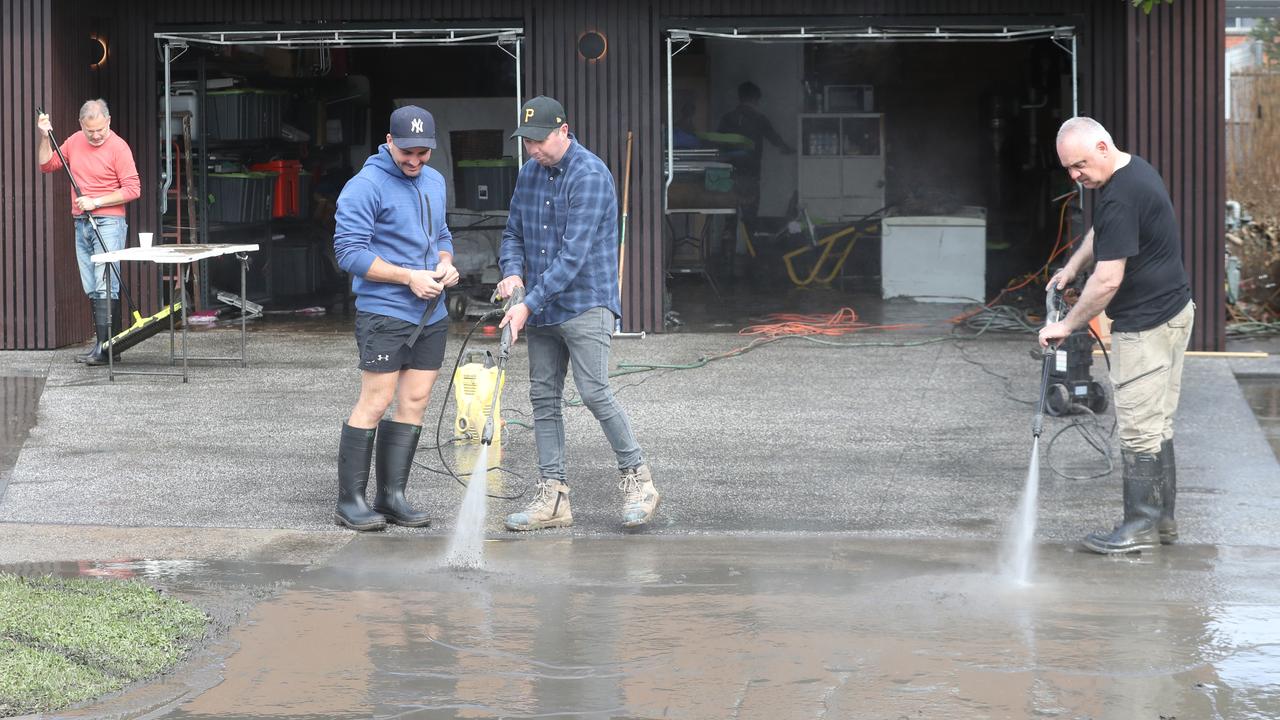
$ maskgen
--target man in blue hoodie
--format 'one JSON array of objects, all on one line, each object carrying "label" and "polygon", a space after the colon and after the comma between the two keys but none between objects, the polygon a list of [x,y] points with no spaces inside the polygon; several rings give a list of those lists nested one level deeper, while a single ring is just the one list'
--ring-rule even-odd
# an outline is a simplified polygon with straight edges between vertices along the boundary
[{"label": "man in blue hoodie", "polygon": [[[342,425],[338,464],[338,499],[335,518],[338,524],[360,531],[384,529],[388,523],[411,527],[428,526],[429,518],[409,505],[404,494],[420,434],[422,417],[443,360],[448,323],[444,288],[458,283],[451,234],[445,222],[446,192],[443,175],[426,165],[436,144],[434,119],[427,110],[407,105],[392,112],[387,140],[344,187],[337,202],[334,248],[338,265],[355,276],[352,284],[357,310],[355,329],[362,378],[360,396],[347,422]],[[371,508],[365,496],[376,438],[377,492]],[[393,419],[382,418],[395,398]]]}]

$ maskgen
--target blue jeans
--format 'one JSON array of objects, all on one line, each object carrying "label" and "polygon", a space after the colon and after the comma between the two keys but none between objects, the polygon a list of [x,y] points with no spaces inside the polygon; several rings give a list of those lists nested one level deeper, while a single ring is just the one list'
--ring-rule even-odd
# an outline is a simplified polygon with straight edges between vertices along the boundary
[{"label": "blue jeans", "polygon": [[[127,222],[124,216],[95,216],[99,231],[106,246],[105,251],[100,244],[87,216],[81,215],[74,219],[76,251],[80,275],[85,294],[91,297],[106,298],[106,288],[103,275],[105,266],[94,264],[89,258],[95,254],[123,249],[127,236]],[[118,263],[113,263],[116,271],[110,271],[110,298],[116,300],[119,296]]]},{"label": "blue jeans", "polygon": [[533,412],[535,440],[541,477],[565,481],[565,438],[562,397],[568,366],[572,362],[575,384],[581,399],[600,424],[616,456],[619,470],[643,465],[642,454],[627,415],[613,395],[608,378],[610,345],[615,323],[614,315],[605,307],[595,307],[560,325],[525,328],[530,365],[530,398]]}]

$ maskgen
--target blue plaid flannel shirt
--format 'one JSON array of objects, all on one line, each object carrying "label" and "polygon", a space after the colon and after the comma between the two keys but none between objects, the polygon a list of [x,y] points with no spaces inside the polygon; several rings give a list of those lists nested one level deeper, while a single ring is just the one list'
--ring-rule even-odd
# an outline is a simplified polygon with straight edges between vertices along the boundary
[{"label": "blue plaid flannel shirt", "polygon": [[521,275],[526,290],[525,301],[531,312],[529,323],[534,326],[558,325],[594,307],[606,307],[618,318],[621,314],[618,280],[618,222],[617,199],[613,177],[603,161],[580,144],[571,133],[572,142],[559,164],[548,169],[529,159],[519,171],[498,261],[503,277]]}]

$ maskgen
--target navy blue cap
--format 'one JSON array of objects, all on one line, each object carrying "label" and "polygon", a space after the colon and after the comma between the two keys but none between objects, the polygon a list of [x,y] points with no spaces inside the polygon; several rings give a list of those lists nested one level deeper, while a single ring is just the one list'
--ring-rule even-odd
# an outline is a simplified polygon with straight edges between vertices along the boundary
[{"label": "navy blue cap", "polygon": [[409,105],[397,109],[391,114],[390,123],[390,133],[393,143],[400,149],[429,148],[433,149],[437,147],[434,119],[430,112],[417,106]]}]

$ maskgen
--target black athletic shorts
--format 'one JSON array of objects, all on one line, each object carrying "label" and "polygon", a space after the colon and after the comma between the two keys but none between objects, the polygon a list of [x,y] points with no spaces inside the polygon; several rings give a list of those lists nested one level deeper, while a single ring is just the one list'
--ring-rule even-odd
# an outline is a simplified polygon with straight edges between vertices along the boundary
[{"label": "black athletic shorts", "polygon": [[449,320],[448,315],[434,324],[425,326],[411,349],[405,344],[417,328],[418,324],[383,315],[360,311],[356,313],[355,334],[360,358],[358,366],[360,370],[375,372],[397,372],[404,369],[427,370],[439,370],[442,366]]}]

